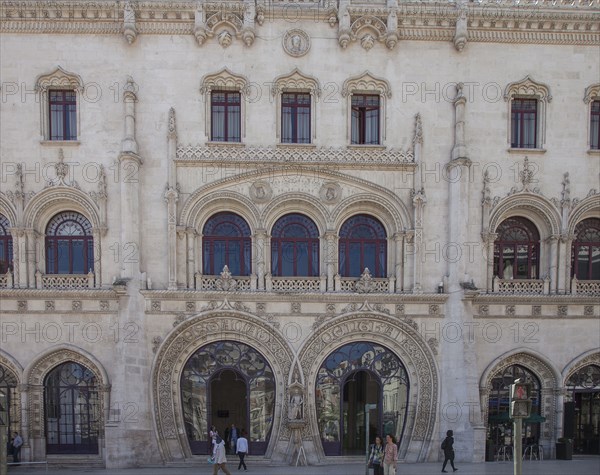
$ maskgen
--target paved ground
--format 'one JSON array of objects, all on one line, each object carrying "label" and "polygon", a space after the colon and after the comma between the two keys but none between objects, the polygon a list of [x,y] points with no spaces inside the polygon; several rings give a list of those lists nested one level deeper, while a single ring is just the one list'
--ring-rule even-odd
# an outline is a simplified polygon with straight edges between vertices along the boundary
[{"label": "paved ground", "polygon": [[[46,472],[40,467],[35,468],[23,466],[9,468],[8,475],[37,474],[98,475],[212,475],[212,468],[206,464],[202,465],[198,464],[190,467],[159,467],[132,469],[121,469],[101,470],[79,469],[75,470],[51,468]],[[300,467],[270,466],[260,464],[258,460],[254,462],[251,457],[248,461],[249,472],[237,472],[237,464],[227,464],[233,475],[243,473],[259,475],[365,475],[364,466],[353,464]],[[600,475],[600,456],[576,456],[570,461],[553,460],[549,461],[523,461],[523,475]],[[513,466],[511,462],[489,462],[478,464],[456,463],[458,470],[455,475],[513,475]],[[441,470],[441,464],[399,464],[397,475],[438,475]]]}]

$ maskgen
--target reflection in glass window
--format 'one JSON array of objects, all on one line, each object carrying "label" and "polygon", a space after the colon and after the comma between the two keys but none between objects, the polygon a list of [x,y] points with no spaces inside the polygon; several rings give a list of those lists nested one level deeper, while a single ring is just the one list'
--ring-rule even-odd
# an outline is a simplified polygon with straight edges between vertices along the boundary
[{"label": "reflection in glass window", "polygon": [[53,217],[46,229],[46,274],[86,274],[94,269],[94,260],[92,226],[88,219],[76,212],[63,212]]},{"label": "reflection in glass window", "polygon": [[11,370],[0,364],[0,404],[5,411],[3,415],[5,418],[4,422],[8,428],[8,433],[12,434],[13,432],[18,431],[20,432],[20,409],[17,391],[18,380],[15,374]]},{"label": "reflection in glass window", "polygon": [[494,274],[503,279],[538,279],[539,243],[540,239],[538,230],[530,220],[522,217],[512,217],[503,221],[497,228],[498,237],[495,242],[494,253]]},{"label": "reflection in glass window", "polygon": [[367,267],[373,277],[386,277],[387,251],[387,239],[384,227],[378,220],[370,216],[362,214],[351,217],[340,228],[339,249],[339,263],[340,275],[344,277],[359,277]]},{"label": "reflection in glass window", "polygon": [[0,274],[5,274],[9,269],[12,269],[13,261],[13,241],[9,230],[10,224],[8,220],[5,216],[0,214]]},{"label": "reflection in glass window", "polygon": [[530,417],[523,420],[523,435],[526,440],[525,446],[539,443],[540,423],[546,420],[541,417],[541,385],[539,379],[528,369],[519,365],[512,365],[494,375],[491,381],[488,409],[488,440],[492,441],[495,446],[512,445],[513,441],[512,432],[513,424],[509,416],[510,394],[510,386],[516,378],[521,378],[521,382],[531,383],[531,394],[532,405]]},{"label": "reflection in glass window", "polygon": [[[247,429],[251,448],[250,452],[256,454],[265,450],[271,433],[275,403],[275,380],[273,372],[266,360],[256,349],[242,343],[231,341],[219,341],[205,346],[196,351],[185,364],[181,379],[182,408],[187,435],[193,453],[205,453],[209,449],[208,440],[209,424],[219,425],[219,420],[209,420],[211,400],[210,387],[211,379],[227,370],[239,375],[245,382],[247,394],[243,396],[248,405],[246,413],[250,420],[241,422],[241,429]],[[225,427],[218,427],[222,434]],[[230,411],[237,409],[231,406]]]},{"label": "reflection in glass window", "polygon": [[222,212],[211,217],[206,223],[203,230],[203,274],[208,275],[215,275],[220,273],[226,264],[232,275],[245,276],[249,275],[251,270],[251,247],[250,228],[244,219],[234,213]]},{"label": "reflection in glass window", "polygon": [[600,218],[589,218],[583,220],[576,225],[575,232],[576,238],[573,242],[572,247],[572,275],[577,277],[580,280],[600,280]]},{"label": "reflection in glass window", "polygon": [[293,213],[282,217],[275,224],[272,230],[271,253],[272,259],[271,263],[273,276],[319,276],[319,235],[317,227],[313,221],[304,215]]},{"label": "reflection in glass window", "polygon": [[[376,416],[375,427],[377,434],[389,433],[394,434],[397,440],[401,438],[404,427],[408,402],[409,381],[404,365],[395,354],[383,346],[369,342],[355,342],[343,346],[329,355],[323,363],[317,375],[316,386],[316,409],[319,431],[326,455],[339,455],[352,452],[355,447],[345,436],[347,432],[352,430],[353,425],[365,424],[357,419],[356,414],[348,413],[347,408],[352,407],[352,399],[362,398],[357,392],[364,390],[369,393],[378,388],[377,407],[383,409],[371,415]],[[364,433],[361,442],[364,444],[365,427],[359,428],[354,434]],[[368,399],[368,393],[363,399]],[[352,392],[353,387],[358,390]]]}]

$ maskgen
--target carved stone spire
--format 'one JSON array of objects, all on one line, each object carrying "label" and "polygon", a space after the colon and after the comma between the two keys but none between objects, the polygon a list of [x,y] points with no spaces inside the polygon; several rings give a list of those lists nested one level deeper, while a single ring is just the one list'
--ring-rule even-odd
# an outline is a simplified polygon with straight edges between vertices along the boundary
[{"label": "carved stone spire", "polygon": [[126,84],[124,88],[123,98],[125,106],[125,123],[124,138],[122,142],[122,153],[132,153],[137,155],[138,151],[138,147],[135,135],[135,104],[137,101],[137,97],[136,93],[138,88],[136,83],[133,80],[131,76],[128,76]]},{"label": "carved stone spire", "polygon": [[169,138],[177,139],[176,120],[175,111],[173,107],[172,106],[169,110],[168,127],[168,134]]},{"label": "carved stone spire", "polygon": [[417,113],[415,117],[415,128],[413,137],[412,142],[414,146],[417,143],[422,145],[423,143],[423,138],[422,123],[420,113]]},{"label": "carved stone spire", "polygon": [[454,100],[455,112],[455,142],[451,156],[452,160],[468,158],[467,155],[467,150],[465,142],[465,114],[466,98],[463,93],[463,82],[457,84],[456,89],[456,96]]},{"label": "carved stone spire", "polygon": [[564,206],[570,206],[570,183],[569,172],[565,172],[567,173],[564,173],[564,177],[562,183],[563,189],[561,193],[561,205]]}]

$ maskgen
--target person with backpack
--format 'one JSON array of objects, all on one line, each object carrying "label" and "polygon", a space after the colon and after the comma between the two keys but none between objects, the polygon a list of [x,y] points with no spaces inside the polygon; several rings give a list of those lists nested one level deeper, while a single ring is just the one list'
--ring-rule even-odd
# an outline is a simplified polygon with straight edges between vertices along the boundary
[{"label": "person with backpack", "polygon": [[458,470],[454,465],[454,459],[455,455],[453,447],[454,440],[453,437],[453,430],[447,430],[446,437],[442,443],[441,448],[444,452],[444,460],[442,468],[442,473],[448,473],[445,469],[449,460],[454,473]]},{"label": "person with backpack", "polygon": [[375,442],[371,446],[368,462],[369,466],[374,469],[373,475],[383,475],[383,467],[382,465],[384,453],[384,449],[382,439],[380,436],[375,436]]}]

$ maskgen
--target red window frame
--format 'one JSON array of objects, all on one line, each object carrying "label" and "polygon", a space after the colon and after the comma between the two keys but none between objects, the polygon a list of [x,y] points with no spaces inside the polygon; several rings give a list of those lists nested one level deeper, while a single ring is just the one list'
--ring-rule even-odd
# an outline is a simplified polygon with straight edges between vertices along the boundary
[{"label": "red window frame", "polygon": [[[495,275],[504,279],[504,269],[506,265],[505,258],[505,251],[512,251],[512,279],[539,279],[539,260],[540,240],[539,233],[535,225],[528,219],[521,217],[512,217],[503,221],[497,228],[498,238],[495,242],[494,251],[494,263]],[[527,271],[525,277],[519,276],[518,261],[518,247],[527,246]]]},{"label": "red window frame", "polygon": [[[215,275],[220,273],[223,269],[215,269],[215,246],[217,243],[224,244],[224,256],[223,260],[234,275],[246,276],[251,274],[251,246],[250,229],[246,221],[236,213],[222,212],[214,215],[209,218],[203,228],[203,273],[206,275]],[[240,264],[239,275],[230,263],[230,248],[233,243],[238,244],[240,253],[238,257]],[[236,235],[226,235],[218,230],[223,224],[228,224],[237,230]]]},{"label": "red window frame", "polygon": [[[583,220],[576,225],[575,230],[576,239],[572,242],[571,267],[571,276],[576,277],[580,280],[592,280],[593,276],[593,267],[594,249],[600,253],[600,218],[589,218]],[[580,253],[587,247],[587,269],[580,269],[579,260]]]},{"label": "red window frame", "polygon": [[[73,90],[60,90],[52,89],[48,91],[48,101],[49,107],[48,111],[49,117],[49,139],[53,141],[60,141],[77,140],[76,105],[76,92]],[[56,131],[56,124],[53,120],[54,112],[58,112],[61,118],[62,128],[62,134]],[[74,127],[74,134],[71,136],[71,131]]]},{"label": "red window frame", "polygon": [[[311,144],[311,95],[307,93],[284,92],[281,98],[281,142],[285,143]],[[299,121],[302,115],[308,115],[308,122],[307,133],[304,137],[299,135]],[[291,135],[287,136],[284,124],[287,117],[291,117]]]},{"label": "red window frame", "polygon": [[[300,276],[315,277],[319,275],[319,271],[320,247],[318,229],[315,223],[309,218],[301,214],[293,213],[281,217],[274,225],[272,230],[271,247],[272,276]],[[307,254],[307,275],[301,275],[298,271],[298,255],[299,245],[306,244]],[[293,269],[291,275],[283,272],[284,249],[293,245]],[[304,229],[304,236],[287,236],[287,231],[293,226]]]},{"label": "red window frame", "polygon": [[[351,143],[365,145],[380,145],[381,111],[381,103],[379,95],[367,94],[353,94],[351,100]],[[368,113],[372,111],[377,111],[376,118],[376,136],[375,140],[367,141],[367,129]],[[355,129],[358,135],[356,137]]]},{"label": "red window frame", "polygon": [[0,247],[1,252],[0,255],[0,274],[5,274],[8,270],[13,268],[13,243],[12,236],[9,231],[10,224],[6,216],[0,215],[0,243],[2,244]]},{"label": "red window frame", "polygon": [[[241,92],[233,91],[213,90],[211,94],[211,141],[220,142],[241,142]],[[216,107],[223,107],[223,132],[222,136],[217,133],[216,127],[221,121],[216,120],[217,114]],[[230,115],[237,114],[237,135],[234,131],[230,131]],[[219,99],[222,94],[223,99]]]},{"label": "red window frame", "polygon": [[[359,259],[361,274],[366,266],[364,262],[364,257],[365,245],[372,244],[376,245],[375,263],[375,267],[369,270],[373,277],[386,277],[387,261],[387,237],[383,226],[380,221],[369,215],[361,214],[353,216],[345,221],[340,229],[338,261],[340,266],[339,272],[342,277],[358,277],[350,273],[350,266],[351,260]],[[364,228],[366,227],[370,228],[372,234],[372,238],[358,237],[354,232],[359,228]],[[351,255],[351,246],[354,244],[358,244],[360,248],[359,256]]]},{"label": "red window frame", "polygon": [[[516,98],[512,100],[511,109],[511,148],[537,148],[538,144],[538,123],[539,101],[533,98]],[[525,142],[525,136],[526,126],[533,118],[533,142]]]},{"label": "red window frame", "polygon": [[590,111],[590,149],[595,150],[600,150],[600,100],[595,100],[591,102]]},{"label": "red window frame", "polygon": [[[94,269],[93,239],[91,225],[87,219],[83,215],[73,212],[63,212],[53,217],[46,229],[45,247],[46,251],[46,274],[86,274]],[[74,254],[77,252],[82,252],[81,258],[84,264],[82,271],[74,271]],[[68,272],[60,272],[59,268],[59,264],[64,262],[65,257],[68,259]],[[69,227],[80,234],[64,234],[64,230]],[[65,241],[68,257],[60,254],[66,249],[60,244]],[[81,247],[74,248],[75,242],[81,242]]]}]

